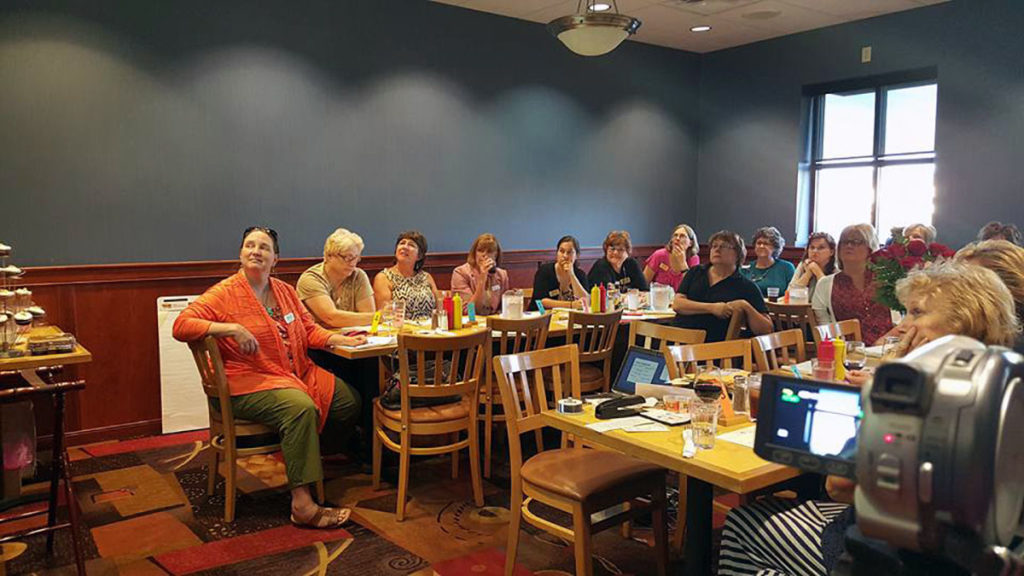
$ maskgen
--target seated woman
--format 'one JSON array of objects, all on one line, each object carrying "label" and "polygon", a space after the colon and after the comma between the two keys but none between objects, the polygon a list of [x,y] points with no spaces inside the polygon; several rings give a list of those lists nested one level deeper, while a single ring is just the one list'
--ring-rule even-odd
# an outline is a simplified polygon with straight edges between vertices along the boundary
[{"label": "seated woman", "polygon": [[754,246],[756,258],[755,262],[749,266],[742,266],[742,273],[756,285],[764,296],[768,296],[768,288],[774,288],[777,292],[776,296],[783,295],[794,275],[794,267],[791,262],[779,259],[785,244],[785,240],[779,231],[773,226],[758,228],[754,234],[752,239]]},{"label": "seated woman", "polygon": [[907,240],[920,240],[928,244],[930,244],[937,241],[937,232],[936,228],[930,225],[922,223],[915,223],[904,227],[902,234]]},{"label": "seated woman", "polygon": [[671,238],[666,246],[657,250],[648,257],[643,272],[648,283],[655,282],[671,286],[675,289],[681,281],[685,273],[691,268],[699,265],[700,261],[698,256],[699,244],[694,230],[686,224],[680,224],[674,230]]},{"label": "seated woman", "polygon": [[343,228],[339,228],[328,237],[324,246],[324,260],[306,270],[299,278],[296,288],[299,297],[320,324],[329,328],[337,328],[368,324],[372,321],[375,305],[371,284],[365,271],[357,267],[364,245],[360,236]]},{"label": "seated woman", "polygon": [[878,241],[873,228],[869,223],[846,226],[840,235],[838,261],[841,272],[819,279],[811,303],[817,324],[825,324],[854,318],[859,319],[864,342],[879,343],[893,327],[891,311],[874,299],[876,289],[873,274],[867,265],[869,257],[878,247]]},{"label": "seated woman", "polygon": [[502,294],[509,289],[509,279],[507,271],[498,267],[501,260],[501,248],[494,235],[487,233],[479,235],[471,246],[466,263],[455,268],[452,274],[451,285],[452,290],[461,294],[464,303],[474,302],[477,313],[483,315],[495,314],[500,310]]},{"label": "seated woman", "polygon": [[580,303],[579,299],[588,297],[589,285],[585,272],[578,266],[577,261],[580,249],[578,241],[571,235],[561,237],[556,246],[556,261],[541,265],[536,272],[533,285],[533,298],[540,301],[545,308],[563,307],[579,307]]},{"label": "seated woman", "polygon": [[[851,480],[829,476],[826,482],[826,489],[832,501],[806,501],[766,499],[730,510],[723,530],[719,561],[719,575],[760,574],[808,574],[825,575],[831,573],[842,551],[845,530],[854,520],[852,504],[855,485]],[[1019,330],[1010,293],[994,273],[981,267],[952,262],[945,262],[912,272],[896,284],[897,295],[908,311],[899,328],[901,335],[901,354],[945,335],[958,334],[970,337],[989,345],[1006,345],[1014,339]],[[859,384],[864,383],[863,373],[852,372],[850,381]]]},{"label": "seated woman", "polygon": [[412,319],[429,317],[436,307],[437,295],[437,287],[431,275],[422,269],[427,255],[427,241],[419,231],[407,231],[400,234],[396,242],[395,255],[395,264],[377,274],[374,279],[373,286],[376,307],[382,309],[393,300],[405,302],[405,317]]},{"label": "seated woman", "polygon": [[803,287],[808,288],[808,296],[813,297],[818,280],[836,272],[836,243],[833,237],[826,232],[817,232],[810,235],[802,260],[795,270],[794,276],[788,288]]},{"label": "seated woman", "polygon": [[1004,223],[993,220],[980,229],[977,238],[978,241],[992,240],[1005,240],[1019,246],[1023,243],[1021,233],[1015,225],[1010,223]]},{"label": "seated woman", "polygon": [[291,519],[293,523],[319,528],[332,528],[342,525],[350,515],[349,509],[323,508],[314,504],[308,486],[323,479],[318,434],[329,419],[349,429],[359,414],[360,398],[347,383],[314,365],[307,356],[307,348],[324,348],[365,343],[365,336],[348,337],[332,333],[317,325],[301,303],[294,289],[286,283],[269,277],[279,257],[277,233],[268,228],[254,227],[244,230],[240,252],[241,270],[208,290],[184,310],[175,321],[172,333],[177,340],[187,342],[210,336],[216,337],[223,360],[235,416],[261,423],[279,432],[291,494]]},{"label": "seated woman", "polygon": [[709,263],[692,268],[684,277],[678,288],[673,307],[676,313],[675,326],[706,330],[706,342],[717,342],[725,339],[732,314],[744,314],[748,328],[756,335],[767,334],[773,330],[773,323],[767,315],[767,309],[760,291],[751,281],[739,273],[739,265],[746,259],[746,250],[742,238],[734,232],[720,231],[711,236]]},{"label": "seated woman", "polygon": [[644,291],[648,290],[648,283],[638,262],[630,256],[631,250],[631,242],[629,233],[625,231],[612,231],[607,236],[603,244],[605,256],[594,263],[587,277],[590,286],[611,284],[623,292],[633,288]]},{"label": "seated woman", "polygon": [[[1003,240],[989,240],[966,246],[956,253],[956,260],[981,266],[995,272],[1008,288],[1014,301],[1016,313],[1020,325],[1024,328],[1024,248]],[[1024,336],[1019,335],[1013,349],[1024,354]]]}]

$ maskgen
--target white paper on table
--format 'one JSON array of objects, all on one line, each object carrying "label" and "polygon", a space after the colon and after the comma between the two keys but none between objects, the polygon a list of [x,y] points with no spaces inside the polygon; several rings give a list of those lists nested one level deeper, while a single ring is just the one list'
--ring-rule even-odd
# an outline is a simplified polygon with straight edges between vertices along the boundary
[{"label": "white paper on table", "polygon": [[873,357],[880,358],[883,356],[883,346],[880,345],[878,346],[865,347],[865,355],[869,357]]},{"label": "white paper on table", "polygon": [[748,426],[734,431],[722,434],[716,437],[719,440],[723,440],[751,448],[755,447],[754,446],[756,434],[756,426]]},{"label": "white paper on table", "polygon": [[633,416],[592,423],[585,426],[600,433],[641,425],[645,425],[651,421],[641,416]]},{"label": "white paper on table", "polygon": [[641,425],[632,426],[625,428],[625,432],[635,433],[644,432],[661,432],[670,430],[667,426],[656,422],[648,422]]},{"label": "white paper on table", "polygon": [[813,373],[812,363],[809,359],[808,361],[803,362],[793,365],[802,375],[812,375]]},{"label": "white paper on table", "polygon": [[384,346],[392,345],[397,343],[397,340],[395,336],[368,336],[367,340],[364,344],[356,346],[345,346],[345,348],[352,349],[361,349]]}]

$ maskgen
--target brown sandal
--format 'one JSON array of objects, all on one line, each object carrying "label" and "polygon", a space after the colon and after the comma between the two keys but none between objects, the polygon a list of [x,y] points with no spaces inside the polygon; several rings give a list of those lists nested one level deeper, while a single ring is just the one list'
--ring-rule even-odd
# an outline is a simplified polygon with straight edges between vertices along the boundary
[{"label": "brown sandal", "polygon": [[307,521],[301,521],[292,513],[290,519],[291,523],[297,526],[318,529],[328,529],[340,527],[349,520],[351,513],[350,508],[329,508],[318,506],[316,511]]}]

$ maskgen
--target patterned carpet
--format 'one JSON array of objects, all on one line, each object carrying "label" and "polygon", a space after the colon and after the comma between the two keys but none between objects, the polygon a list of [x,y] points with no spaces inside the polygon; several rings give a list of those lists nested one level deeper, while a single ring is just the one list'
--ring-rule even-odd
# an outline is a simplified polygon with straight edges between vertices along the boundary
[{"label": "patterned carpet", "polygon": [[[206,497],[207,434],[201,432],[152,437],[72,448],[73,486],[84,525],[80,531],[90,575],[236,574],[250,576],[277,574],[428,575],[450,576],[502,574],[508,515],[508,470],[498,462],[493,480],[484,484],[486,506],[480,510],[473,505],[465,453],[459,478],[452,480],[450,457],[414,460],[406,521],[395,522],[396,488],[389,484],[374,492],[366,467],[340,456],[325,459],[327,501],[353,508],[352,520],[339,530],[313,530],[294,527],[288,522],[289,499],[280,455],[250,457],[240,466],[236,521],[223,522],[224,482],[220,478],[215,496]],[[655,569],[646,531],[640,528],[626,541],[613,529],[595,536],[595,573],[600,574],[652,574]],[[574,573],[572,549],[567,543],[528,527],[521,538],[517,574],[549,576]],[[45,536],[26,539],[27,549],[5,565],[10,574],[62,575],[75,573],[69,530],[58,532],[54,556],[45,555]],[[0,535],[41,522],[42,518],[3,525]],[[5,511],[0,517],[23,512],[23,508]]]}]

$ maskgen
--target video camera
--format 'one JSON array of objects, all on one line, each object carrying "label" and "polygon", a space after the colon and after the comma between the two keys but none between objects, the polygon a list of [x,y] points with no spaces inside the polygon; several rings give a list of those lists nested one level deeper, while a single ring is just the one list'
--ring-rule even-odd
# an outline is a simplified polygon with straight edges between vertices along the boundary
[{"label": "video camera", "polygon": [[847,385],[772,375],[763,376],[754,452],[766,459],[811,472],[847,477],[857,481],[854,497],[858,528],[866,538],[880,540],[899,550],[919,553],[922,558],[941,558],[961,569],[981,574],[1021,574],[1024,563],[1009,547],[1024,529],[1024,357],[1005,348],[987,346],[963,336],[947,336],[920,348],[905,357],[878,367],[872,382],[858,390]]}]

